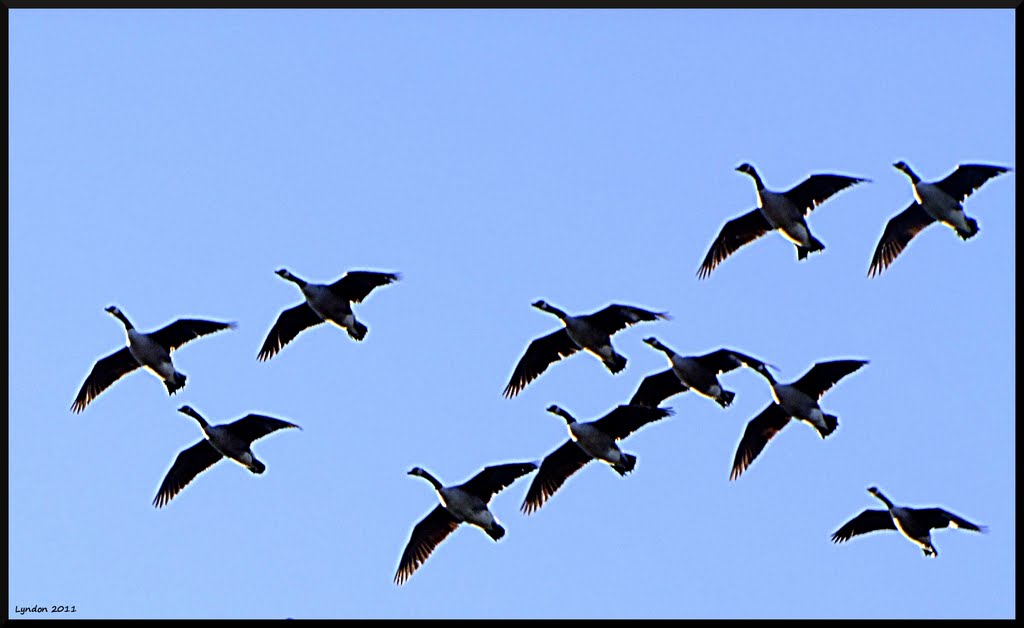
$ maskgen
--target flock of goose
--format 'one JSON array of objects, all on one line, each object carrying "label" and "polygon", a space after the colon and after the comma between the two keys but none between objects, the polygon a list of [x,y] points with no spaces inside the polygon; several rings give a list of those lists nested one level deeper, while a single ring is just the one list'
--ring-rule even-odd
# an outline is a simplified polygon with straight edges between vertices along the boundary
[{"label": "flock of goose", "polygon": [[[593,421],[580,421],[556,404],[546,410],[566,421],[569,438],[540,461],[490,465],[462,484],[447,486],[421,467],[414,467],[407,474],[424,478],[434,487],[440,503],[414,526],[393,580],[403,585],[448,535],[464,522],[480,528],[497,542],[506,532],[487,506],[493,496],[520,478],[536,471],[520,509],[528,515],[537,511],[575,473],[593,459],[605,463],[622,477],[636,467],[636,456],[622,451],[618,442],[642,427],[674,414],[660,403],[689,389],[726,409],[736,397],[721,384],[719,376],[745,366],[767,380],[773,401],[746,425],[735,452],[730,480],[742,475],[766,446],[793,418],[812,426],[823,439],[837,430],[838,417],[824,412],[818,402],[831,387],[869,362],[858,358],[818,362],[793,383],[779,383],[770,371],[771,364],[726,347],[701,356],[683,356],[651,336],[643,341],[667,357],[670,368],[643,378],[631,400]],[[736,169],[754,179],[759,206],[724,224],[696,274],[702,280],[738,249],[774,229],[796,245],[798,261],[826,247],[809,230],[805,215],[836,193],[868,179],[832,174],[814,174],[784,193],[767,190],[752,165],[744,163]],[[622,372],[628,360],[612,346],[611,336],[633,324],[669,319],[668,314],[615,303],[591,314],[571,315],[541,299],[531,305],[560,319],[561,328],[531,341],[515,367],[503,394],[512,399],[554,363],[581,351],[594,355],[613,375]],[[964,163],[939,182],[924,182],[902,161],[893,165],[910,178],[915,201],[888,222],[871,260],[868,276],[874,276],[889,267],[917,233],[935,221],[947,225],[965,240],[979,233],[977,221],[965,215],[962,202],[989,179],[1011,170],[1007,167]],[[182,318],[148,334],[138,331],[120,309],[112,305],[105,310],[123,323],[128,345],[96,361],[70,408],[77,414],[122,377],[141,367],[163,381],[170,396],[185,386],[187,376],[175,369],[170,353],[194,339],[235,327],[234,323]],[[326,321],[345,330],[353,340],[363,341],[368,327],[356,319],[351,304],[363,301],[374,289],[400,280],[398,273],[352,270],[330,285],[310,283],[281,268],[276,273],[299,288],[305,300],[279,314],[256,357],[260,362],[271,359],[303,331]],[[166,505],[198,475],[224,457],[257,474],[266,470],[250,449],[254,441],[275,431],[300,426],[278,418],[251,413],[231,423],[212,425],[188,404],[178,410],[197,421],[205,438],[178,454],[152,501],[157,508]],[[951,527],[981,532],[985,528],[940,508],[898,507],[873,486],[867,490],[886,505],[886,510],[865,510],[839,528],[831,537],[837,543],[873,531],[896,530],[921,548],[925,556],[938,556],[930,535],[932,529]]]}]

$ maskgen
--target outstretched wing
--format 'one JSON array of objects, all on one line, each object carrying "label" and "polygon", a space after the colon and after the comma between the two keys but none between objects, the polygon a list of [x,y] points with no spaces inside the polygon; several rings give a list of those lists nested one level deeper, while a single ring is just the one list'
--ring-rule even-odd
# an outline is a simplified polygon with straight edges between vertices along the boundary
[{"label": "outstretched wing", "polygon": [[689,389],[685,386],[672,370],[672,368],[662,372],[648,376],[643,380],[631,399],[629,403],[634,406],[645,406],[653,408],[669,397]]},{"label": "outstretched wing", "polygon": [[75,400],[70,409],[76,413],[82,412],[89,403],[120,378],[138,368],[139,364],[131,354],[128,348],[124,347],[116,352],[98,360],[82,385]]},{"label": "outstretched wing", "polygon": [[838,360],[834,361],[817,363],[803,376],[791,385],[817,400],[841,379],[857,370],[869,362],[865,360]]},{"label": "outstretched wing", "polygon": [[597,312],[580,317],[584,319],[593,326],[611,335],[625,328],[644,321],[654,321],[660,319],[670,319],[669,315],[664,312],[654,312],[633,306],[618,304],[612,304]]},{"label": "outstretched wing", "polygon": [[232,322],[220,322],[195,319],[179,319],[160,329],[147,335],[169,351],[176,349],[194,339],[226,329],[234,329],[237,325]]},{"label": "outstretched wing", "polygon": [[858,183],[867,181],[867,179],[833,174],[814,174],[784,194],[802,210],[805,217],[816,207],[835,194],[844,189]]},{"label": "outstretched wing", "polygon": [[482,499],[486,504],[493,496],[510,485],[517,479],[537,469],[537,465],[531,461],[526,463],[511,463],[486,467],[470,480],[462,484],[459,488]]},{"label": "outstretched wing", "polygon": [[301,332],[324,321],[305,301],[297,306],[284,310],[279,316],[270,331],[258,355],[258,361],[264,361],[276,355],[284,346],[290,342]]},{"label": "outstretched wing", "polygon": [[368,271],[349,271],[340,279],[327,287],[340,297],[352,302],[360,302],[368,296],[371,291],[380,286],[392,283],[399,280],[402,276],[397,273],[387,273]]},{"label": "outstretched wing", "polygon": [[698,279],[706,279],[714,269],[718,265],[734,252],[770,231],[772,227],[759,209],[755,208],[749,212],[725,223],[709,250],[697,273]]},{"label": "outstretched wing", "polygon": [[647,424],[672,415],[674,411],[670,408],[649,407],[630,405],[620,405],[598,420],[593,421],[593,425],[615,440],[623,439]]},{"label": "outstretched wing", "polygon": [[940,508],[928,508],[924,509],[910,509],[914,514],[915,521],[919,521],[930,528],[945,528],[950,526],[961,529],[982,532],[986,529],[985,526],[981,526],[970,522],[952,513]]},{"label": "outstretched wing", "polygon": [[854,536],[880,530],[896,530],[893,520],[888,510],[877,510],[867,509],[840,527],[831,537],[834,543],[845,542]]},{"label": "outstretched wing", "polygon": [[520,510],[528,515],[540,508],[565,482],[570,476],[593,459],[586,453],[572,440],[567,440],[564,444],[547,456],[542,462],[539,469],[530,486]]},{"label": "outstretched wing", "polygon": [[1010,170],[1009,168],[982,164],[961,164],[949,175],[935,185],[960,202],[964,201],[969,195],[981,187],[987,180]]},{"label": "outstretched wing", "polygon": [[438,545],[458,527],[459,523],[449,511],[439,504],[415,526],[403,553],[394,580],[397,585],[401,585],[423,564]]},{"label": "outstretched wing", "polygon": [[154,507],[160,508],[165,505],[197,476],[221,459],[221,454],[211,445],[209,441],[204,439],[192,446],[180,452],[164,479],[153,502]]},{"label": "outstretched wing", "polygon": [[279,429],[294,428],[302,429],[298,425],[279,419],[267,416],[255,414],[250,414],[229,424],[228,427],[231,433],[241,438],[250,443]]},{"label": "outstretched wing", "polygon": [[932,223],[934,219],[918,203],[914,202],[902,212],[889,220],[877,245],[870,264],[868,275],[870,277],[879,274],[889,266],[919,232]]},{"label": "outstretched wing", "polygon": [[736,451],[730,476],[730,480],[735,480],[744,472],[761,452],[770,440],[789,423],[791,417],[777,404],[772,403],[757,416],[748,423]]},{"label": "outstretched wing", "polygon": [[516,366],[510,380],[503,393],[506,398],[511,398],[516,395],[531,382],[538,377],[554,362],[578,352],[579,348],[570,337],[564,327],[555,332],[532,341]]}]

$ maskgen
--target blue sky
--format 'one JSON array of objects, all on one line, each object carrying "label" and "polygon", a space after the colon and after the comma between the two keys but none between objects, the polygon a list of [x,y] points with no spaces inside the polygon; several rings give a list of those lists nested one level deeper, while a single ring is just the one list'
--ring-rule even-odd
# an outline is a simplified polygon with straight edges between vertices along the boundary
[{"label": "blue sky", "polygon": [[[924,230],[879,279],[865,276],[883,225],[912,200],[908,179],[890,165],[904,159],[926,180],[941,179],[960,162],[1015,166],[1015,32],[1012,11],[13,11],[9,12],[10,607],[70,604],[79,618],[641,617],[646,618],[1015,617],[1015,171],[990,181],[965,203],[981,234],[966,243],[939,225]],[[592,462],[530,518],[518,511],[532,475],[495,496],[490,507],[509,532],[499,543],[467,525],[452,534],[402,588],[391,582],[410,530],[438,502],[429,484],[405,473],[420,465],[448,484],[461,483],[489,464],[541,459],[568,438],[563,421],[543,410],[554,403],[589,421],[628,401],[643,377],[668,367],[663,355],[640,342],[651,334],[685,355],[729,347],[777,364],[779,380],[792,382],[819,360],[870,359],[822,399],[841,424],[826,441],[804,424],[789,425],[735,483],[727,476],[744,425],[771,399],[766,381],[746,369],[722,377],[737,399],[727,410],[689,392],[669,399],[677,414],[622,441],[639,463],[626,479]],[[747,160],[771,189],[785,190],[817,171],[872,178],[830,199],[807,219],[827,249],[798,264],[792,244],[771,233],[730,257],[704,282],[694,273],[722,224],[757,204],[751,180],[733,169]],[[529,306],[539,298],[577,314],[616,302],[671,312],[673,320],[634,326],[613,338],[629,366],[614,377],[589,355],[563,359],[511,401],[500,394],[529,341],[558,328],[558,320]],[[185,316],[238,322],[238,328],[191,342],[173,355],[189,384],[172,398],[149,373],[127,375],[76,416],[68,408],[95,360],[124,345],[122,326],[102,309],[115,304],[144,332]],[[310,281],[330,282],[352,268],[402,272],[403,281],[378,289],[355,310],[370,332],[361,344],[328,325],[305,332],[266,364],[255,357],[278,313],[302,300],[298,289],[273,274],[281,266]],[[150,503],[176,454],[202,436],[195,422],[175,410],[187,402],[217,424],[259,411],[303,426],[258,440],[253,449],[269,468],[261,477],[222,461],[158,511]],[[864,489],[873,484],[903,505],[940,506],[991,528],[987,536],[946,529],[932,535],[941,555],[931,560],[896,533],[878,533],[833,546],[829,534],[862,509],[880,506]]]}]

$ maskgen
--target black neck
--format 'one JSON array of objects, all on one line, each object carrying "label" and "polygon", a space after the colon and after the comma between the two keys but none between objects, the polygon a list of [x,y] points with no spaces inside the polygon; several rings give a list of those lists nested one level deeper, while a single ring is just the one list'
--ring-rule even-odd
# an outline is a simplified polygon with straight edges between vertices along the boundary
[{"label": "black neck", "polygon": [[419,475],[431,483],[435,490],[439,492],[443,487],[442,483],[427,471],[421,468]]},{"label": "black neck", "polygon": [[130,330],[134,328],[130,321],[127,318],[119,309],[111,313],[122,322],[127,330]]},{"label": "black neck", "polygon": [[881,492],[876,490],[873,495],[883,502],[890,510],[894,508],[894,504],[885,496]]}]

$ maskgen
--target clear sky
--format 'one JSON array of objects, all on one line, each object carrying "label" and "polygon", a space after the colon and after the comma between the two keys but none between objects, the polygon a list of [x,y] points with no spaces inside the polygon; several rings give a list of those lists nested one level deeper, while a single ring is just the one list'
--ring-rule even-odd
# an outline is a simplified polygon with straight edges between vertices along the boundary
[{"label": "clear sky", "polygon": [[[1015,37],[1011,10],[757,11],[13,11],[9,12],[10,607],[75,604],[77,618],[639,617],[644,618],[1006,618],[1015,616],[1015,171],[990,181],[965,203],[981,234],[966,243],[941,225],[925,229],[881,277],[866,278],[870,257],[887,221],[911,203],[910,181],[891,164],[904,159],[926,180],[941,179],[959,163],[981,162],[1015,167]],[[627,401],[645,376],[667,368],[665,357],[641,342],[651,334],[685,355],[730,347],[776,364],[781,381],[794,381],[818,361],[845,357],[871,361],[826,394],[821,404],[841,422],[826,441],[805,424],[791,423],[735,483],[727,478],[743,427],[771,400],[766,381],[743,368],[722,377],[737,399],[727,410],[690,392],[669,399],[676,416],[639,430],[621,444],[639,463],[625,479],[597,462],[578,472],[533,516],[518,511],[532,476],[513,484],[490,503],[508,534],[496,544],[478,529],[462,525],[401,588],[391,582],[412,527],[439,502],[429,484],[405,472],[420,465],[448,484],[462,483],[488,464],[540,460],[568,438],[563,420],[544,411],[553,403],[588,421]],[[702,282],[694,274],[722,224],[756,206],[753,182],[734,168],[752,162],[770,189],[785,190],[818,171],[870,178],[816,208],[808,223],[827,248],[798,264],[794,247],[774,232],[735,253]],[[540,298],[577,315],[619,302],[672,313],[672,321],[638,324],[613,338],[629,366],[616,376],[584,353],[556,363],[512,401],[500,394],[530,340],[558,329],[558,320],[529,306]],[[121,324],[102,310],[117,304],[140,330],[152,331],[182,316],[238,322],[238,328],[189,343],[172,355],[189,384],[173,397],[147,372],[126,375],[77,416],[68,409],[94,361],[125,345]],[[266,364],[255,357],[279,312],[302,301],[299,290],[273,273],[283,267],[310,281],[331,282],[353,268],[403,273],[354,308],[370,331],[362,344],[326,324],[305,332]],[[264,475],[221,461],[159,511],[150,504],[176,454],[202,437],[194,421],[175,410],[186,402],[217,424],[257,411],[297,423],[254,444]],[[947,528],[932,535],[941,555],[931,560],[896,533],[876,533],[834,546],[829,535],[850,517],[881,504],[864,490],[873,484],[905,506],[941,506],[991,529],[986,536]]]}]

